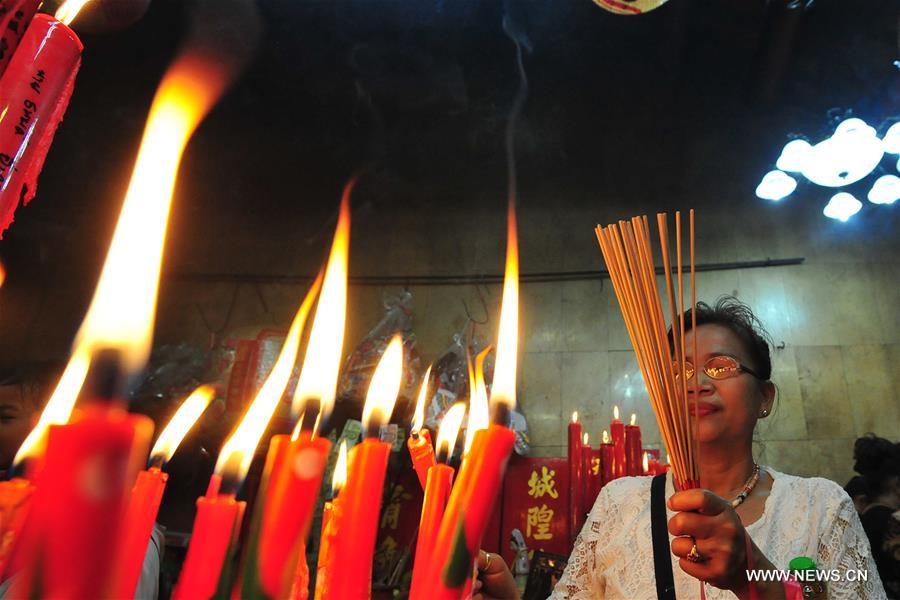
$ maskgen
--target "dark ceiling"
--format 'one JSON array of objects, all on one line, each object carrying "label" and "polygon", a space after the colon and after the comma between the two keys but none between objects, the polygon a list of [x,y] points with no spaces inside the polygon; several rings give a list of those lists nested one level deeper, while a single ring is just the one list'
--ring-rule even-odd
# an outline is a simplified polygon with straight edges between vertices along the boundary
[{"label": "dark ceiling", "polygon": [[[819,0],[792,27],[790,19],[770,20],[784,1],[675,0],[639,18],[611,15],[587,0],[315,0],[259,0],[263,31],[258,53],[246,72],[202,125],[189,146],[180,175],[166,261],[169,270],[196,271],[222,269],[215,259],[228,247],[251,253],[254,239],[288,235],[322,254],[341,185],[354,170],[367,166],[369,175],[359,192],[358,218],[377,211],[450,210],[491,200],[502,210],[506,173],[502,134],[518,83],[514,44],[501,27],[505,15],[527,38],[531,49],[524,58],[531,88],[516,140],[522,188],[564,186],[638,202],[660,196],[678,198],[703,172],[684,149],[705,139],[732,139],[738,158],[708,177],[730,177],[746,189],[764,171],[790,128],[825,131],[829,107],[852,108],[861,116],[878,121],[897,111],[897,3],[891,0]],[[82,280],[99,268],[126,184],[153,92],[186,29],[187,13],[184,0],[154,0],[144,18],[124,31],[82,34],[85,52],[73,99],[50,152],[33,204],[21,210],[0,246],[0,257],[23,277]],[[795,32],[793,51],[777,52],[768,63],[767,21],[772,31]],[[765,101],[764,90],[776,83],[777,94]]]}]

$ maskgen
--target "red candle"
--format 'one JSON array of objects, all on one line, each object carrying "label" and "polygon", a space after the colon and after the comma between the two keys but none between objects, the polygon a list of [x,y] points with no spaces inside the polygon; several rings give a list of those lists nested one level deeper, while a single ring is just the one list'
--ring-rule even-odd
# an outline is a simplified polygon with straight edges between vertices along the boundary
[{"label": "red candle", "polygon": [[[62,119],[72,92],[83,46],[73,31],[49,15],[37,14],[31,21],[0,80],[0,178],[0,237],[8,226],[20,201],[27,204],[35,194],[38,176],[58,125]],[[8,34],[4,33],[3,41],[7,41]]]},{"label": "red candle", "polygon": [[583,461],[581,455],[582,426],[578,421],[578,411],[572,413],[572,419],[568,426],[568,454],[569,482],[569,532],[570,540],[574,540],[580,530],[580,523],[582,522],[581,511],[583,504]]},{"label": "red candle", "polygon": [[610,440],[608,433],[605,429],[602,434],[603,441],[600,446],[600,462],[601,488],[615,478],[613,466],[614,464],[614,447]]},{"label": "red candle", "polygon": [[625,425],[619,420],[619,415],[618,406],[614,406],[614,418],[610,425],[610,430],[614,450],[613,465],[613,478],[618,478],[626,475],[625,429]]},{"label": "red candle", "polygon": [[339,521],[339,532],[333,541],[335,564],[340,565],[341,569],[329,570],[323,597],[341,600],[370,597],[372,568],[384,480],[392,445],[377,439],[380,429],[389,419],[399,391],[402,375],[402,338],[398,333],[389,343],[372,377],[362,417],[365,440],[351,450],[350,465],[347,484],[340,494],[343,513],[349,517]]},{"label": "red candle", "polygon": [[9,574],[6,573],[6,566],[13,552],[20,535],[21,529],[26,520],[31,504],[31,499],[36,487],[28,479],[19,477],[15,477],[7,481],[0,482],[0,578],[5,580]]},{"label": "red candle", "polygon": [[425,407],[427,403],[430,378],[432,368],[430,364],[423,377],[417,400],[413,421],[411,425],[411,435],[407,442],[408,449],[416,472],[423,490],[425,489],[429,469],[436,464],[430,432],[423,428],[424,424]]},{"label": "red candle", "polygon": [[602,471],[601,466],[602,458],[602,451],[599,444],[597,449],[591,449],[590,456],[590,469],[587,474],[590,484],[588,488],[589,492],[588,503],[587,501],[588,512],[591,510],[602,487]]},{"label": "red candle", "polygon": [[457,600],[471,575],[472,566],[501,485],[504,471],[515,440],[515,433],[504,426],[493,424],[486,430],[477,430],[469,452],[460,470],[459,476],[451,492],[429,563],[427,579],[431,586],[427,592],[410,598],[414,600],[436,598]]},{"label": "red candle", "polygon": [[131,492],[126,510],[125,527],[120,543],[121,547],[117,559],[115,592],[114,597],[129,598],[134,596],[153,526],[165,488],[168,475],[155,466],[141,471]]},{"label": "red candle", "polygon": [[206,495],[197,500],[197,510],[190,543],[180,576],[172,595],[173,600],[203,600],[211,598],[220,587],[227,591],[228,581],[219,582],[223,564],[233,555],[245,506],[245,502],[237,502],[233,493],[219,493],[222,479],[219,475],[212,475]]},{"label": "red candle", "polygon": [[321,532],[318,555],[315,597],[322,598],[328,581],[328,569],[334,564],[334,541],[339,532],[339,524],[343,511],[340,500],[339,495],[347,480],[347,458],[346,439],[341,444],[334,472],[332,484],[332,500],[324,503]]},{"label": "red candle", "polygon": [[14,580],[11,597],[27,597],[39,590],[43,597],[88,598],[109,595],[113,586],[111,565],[115,563],[129,489],[145,456],[152,430],[152,421],[147,417],[129,414],[119,407],[97,402],[86,407],[80,418],[71,424],[49,427],[44,467],[38,476],[34,504],[22,531],[22,545],[13,558],[13,568],[20,576]]},{"label": "red candle", "polygon": [[591,494],[591,464],[592,450],[589,444],[589,437],[588,433],[583,433],[583,443],[580,450],[582,458],[582,479],[581,502],[581,508],[579,512],[579,518],[577,526],[579,533],[585,522],[587,514],[592,507],[593,501]]},{"label": "red candle", "polygon": [[625,451],[626,475],[635,476],[643,474],[642,463],[642,448],[641,431],[638,425],[636,425],[636,415],[632,414],[630,424],[625,426]]},{"label": "red candle", "polygon": [[0,0],[0,39],[0,75],[2,75],[20,42],[25,31],[41,4],[41,0]]},{"label": "red candle", "polygon": [[114,597],[128,598],[133,597],[139,580],[143,562],[159,507],[165,488],[168,475],[161,471],[162,466],[169,460],[187,433],[203,413],[214,396],[214,389],[210,386],[200,386],[182,404],[160,435],[150,454],[150,468],[140,472],[130,495],[126,511],[124,532],[121,537],[115,572]]},{"label": "red candle", "polygon": [[413,432],[407,441],[407,445],[414,468],[421,484],[424,490],[426,485],[429,469],[436,464],[434,452],[430,433],[426,428]]},{"label": "red candle", "polygon": [[298,556],[298,544],[304,543],[321,486],[321,481],[331,444],[325,439],[301,431],[299,439],[292,440],[286,435],[273,436],[269,453],[274,455],[272,469],[264,498],[264,507],[257,559],[261,586],[264,592],[273,598],[283,596],[285,588],[289,589],[294,566],[290,562],[291,557]]},{"label": "red candle", "polygon": [[422,594],[429,584],[427,579],[429,557],[433,551],[441,522],[451,490],[454,470],[444,463],[452,456],[453,451],[465,411],[465,404],[457,403],[447,411],[441,423],[438,438],[438,449],[441,462],[430,469],[424,495],[417,540],[410,595]]}]

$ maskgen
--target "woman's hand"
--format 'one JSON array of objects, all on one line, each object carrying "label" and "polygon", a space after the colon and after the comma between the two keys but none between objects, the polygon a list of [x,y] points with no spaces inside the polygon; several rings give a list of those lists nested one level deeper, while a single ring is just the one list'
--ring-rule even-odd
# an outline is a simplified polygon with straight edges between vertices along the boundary
[{"label": "woman's hand", "polygon": [[472,600],[518,600],[519,596],[515,581],[506,563],[500,555],[480,550],[475,565],[475,575],[473,579]]},{"label": "woman's hand", "polygon": [[[740,598],[749,598],[750,584],[747,575],[747,569],[774,569],[774,567],[750,539],[739,518],[729,502],[707,490],[693,489],[675,493],[668,501],[669,509],[679,512],[669,520],[668,527],[671,534],[678,537],[672,541],[672,552],[680,558],[679,566],[685,573],[720,588],[732,591]],[[783,598],[783,586],[777,582],[755,582],[758,598]],[[696,543],[695,560],[688,559]],[[748,550],[751,558],[748,562]]]}]

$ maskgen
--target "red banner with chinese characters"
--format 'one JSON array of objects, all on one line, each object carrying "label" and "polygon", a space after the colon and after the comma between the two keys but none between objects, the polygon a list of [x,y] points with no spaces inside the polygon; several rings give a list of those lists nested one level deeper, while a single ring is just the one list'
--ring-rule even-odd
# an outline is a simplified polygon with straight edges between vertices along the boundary
[{"label": "red banner with chinese characters", "polygon": [[509,544],[511,532],[514,528],[522,532],[528,551],[540,550],[556,554],[568,556],[570,549],[567,531],[568,490],[568,464],[566,458],[525,458],[514,455],[509,462],[504,483],[502,498],[503,505],[499,554],[511,565],[515,556]]}]

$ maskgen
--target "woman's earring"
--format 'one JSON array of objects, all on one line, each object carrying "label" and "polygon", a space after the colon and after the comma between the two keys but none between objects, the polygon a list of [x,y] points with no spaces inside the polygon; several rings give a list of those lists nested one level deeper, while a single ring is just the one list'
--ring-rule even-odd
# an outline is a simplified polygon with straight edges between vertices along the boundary
[{"label": "woman's earring", "polygon": [[770,412],[766,409],[764,409],[760,412],[759,417],[762,418],[766,417],[769,413]]}]

